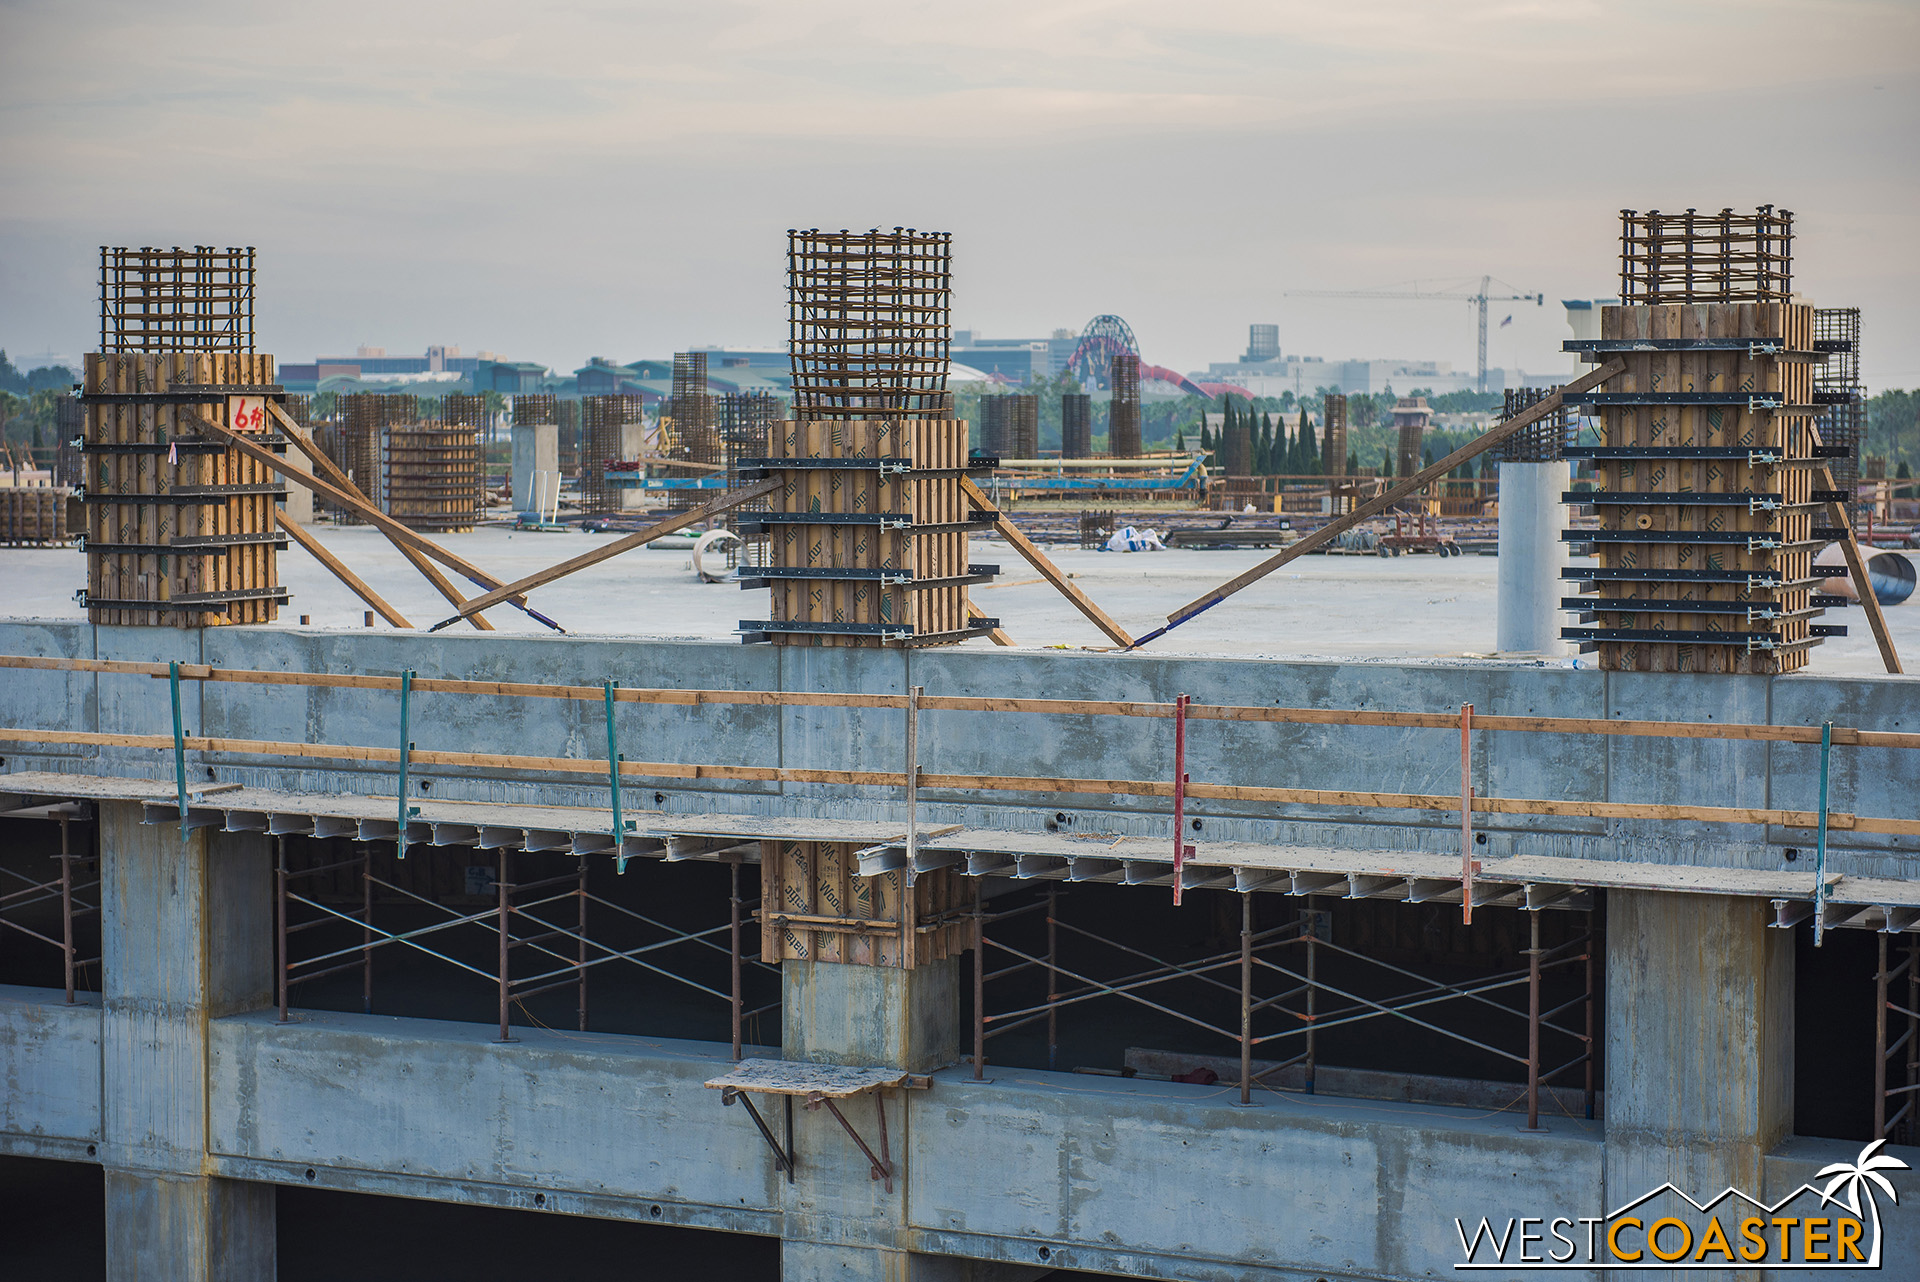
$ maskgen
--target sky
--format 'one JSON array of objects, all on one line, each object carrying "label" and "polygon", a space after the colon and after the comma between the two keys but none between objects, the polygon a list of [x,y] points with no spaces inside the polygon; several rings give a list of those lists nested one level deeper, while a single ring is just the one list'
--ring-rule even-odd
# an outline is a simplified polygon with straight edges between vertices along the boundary
[{"label": "sky", "polygon": [[438,342],[571,369],[593,356],[632,360],[697,345],[770,346],[785,342],[785,230],[912,226],[954,233],[955,327],[1032,338],[1111,312],[1129,320],[1147,360],[1188,371],[1241,354],[1250,322],[1278,322],[1283,352],[1474,362],[1474,312],[1465,302],[1306,298],[1296,290],[1458,289],[1486,274],[1548,304],[1494,304],[1490,364],[1568,371],[1562,300],[1616,292],[1618,210],[1777,206],[1796,212],[1796,283],[1812,303],[1863,308],[1863,368],[1868,387],[1920,386],[1920,4],[1777,0],[980,0],[442,3],[0,0],[0,343],[14,358],[97,346],[98,246],[248,243],[259,251],[259,348],[292,363],[372,345],[407,354]]}]

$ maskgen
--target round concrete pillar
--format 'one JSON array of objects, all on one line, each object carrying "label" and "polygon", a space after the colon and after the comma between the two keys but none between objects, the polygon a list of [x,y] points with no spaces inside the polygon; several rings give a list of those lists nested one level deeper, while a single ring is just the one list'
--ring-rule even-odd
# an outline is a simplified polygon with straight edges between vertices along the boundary
[{"label": "round concrete pillar", "polygon": [[1569,588],[1559,573],[1569,562],[1567,546],[1559,537],[1566,524],[1566,507],[1561,496],[1570,485],[1570,469],[1567,460],[1548,462],[1504,462],[1500,464],[1497,588],[1497,650],[1502,653],[1565,655],[1569,647],[1559,634],[1565,617],[1560,608],[1561,594]]}]

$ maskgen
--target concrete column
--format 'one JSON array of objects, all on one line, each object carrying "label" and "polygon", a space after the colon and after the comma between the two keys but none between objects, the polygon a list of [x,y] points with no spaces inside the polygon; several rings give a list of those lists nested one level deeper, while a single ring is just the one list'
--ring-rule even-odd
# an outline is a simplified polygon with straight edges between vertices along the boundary
[{"label": "concrete column", "polygon": [[[278,520],[282,523],[293,522],[304,526],[313,523],[313,492],[293,479],[289,478],[285,482],[288,494],[279,504]],[[289,448],[284,458],[288,466],[308,475],[312,473],[312,463],[297,449]]]},{"label": "concrete column", "polygon": [[272,999],[271,861],[267,837],[193,831],[184,843],[174,826],[141,824],[138,804],[109,802],[100,805],[103,951],[102,1162],[106,1169],[106,1227],[108,1278],[193,1282],[256,1282],[276,1276],[273,1189],[209,1176],[207,1151],[208,1025],[213,1018],[269,1005]]},{"label": "concrete column", "polygon": [[1560,538],[1568,510],[1560,497],[1570,486],[1570,468],[1566,460],[1541,463],[1500,463],[1497,582],[1497,650],[1502,653],[1565,655],[1570,649],[1559,633],[1566,617],[1558,606],[1569,585],[1560,578],[1560,570],[1569,564],[1568,547]]},{"label": "concrete column", "polygon": [[781,964],[783,986],[782,1057],[819,1063],[896,1067],[920,1074],[955,1063],[959,1056],[959,959],[951,958],[907,970],[896,967],[788,960]]},{"label": "concrete column", "polygon": [[[620,430],[622,460],[635,459],[645,451],[645,426],[642,422],[623,424]],[[619,491],[619,506],[626,510],[640,509],[647,505],[647,492],[637,488],[627,488]],[[586,462],[593,466],[599,466],[602,461],[595,459]]]},{"label": "concrete column", "polygon": [[[907,1092],[893,1091],[884,1099],[894,1173],[891,1190],[873,1177],[865,1156],[825,1108],[812,1112],[799,1103],[795,1111],[797,1166],[795,1183],[787,1185],[782,1250],[782,1282],[1025,1282],[1043,1271],[913,1252],[908,1224],[907,1130],[914,1103]],[[960,959],[952,958],[906,970],[894,967],[791,960],[783,961],[783,1058],[819,1063],[896,1067],[923,1074],[958,1060]],[[876,1097],[868,1095],[838,1102],[842,1112],[876,1153],[880,1150]]]},{"label": "concrete column", "polygon": [[[1766,900],[1615,890],[1607,895],[1605,1193],[1607,1209],[1618,1208],[1669,1181],[1703,1202],[1732,1185],[1758,1197],[1764,1185],[1763,1159],[1792,1131],[1794,943],[1790,932],[1770,929]],[[1686,1214],[1670,1196],[1647,1205],[1648,1215]],[[1617,1273],[1644,1282],[1661,1273]]]},{"label": "concrete column", "polygon": [[534,487],[534,472],[549,473],[544,483],[550,486],[558,484],[558,428],[556,424],[515,425],[511,429],[511,479],[513,508],[517,512],[531,512],[544,497],[546,493],[536,494]]}]

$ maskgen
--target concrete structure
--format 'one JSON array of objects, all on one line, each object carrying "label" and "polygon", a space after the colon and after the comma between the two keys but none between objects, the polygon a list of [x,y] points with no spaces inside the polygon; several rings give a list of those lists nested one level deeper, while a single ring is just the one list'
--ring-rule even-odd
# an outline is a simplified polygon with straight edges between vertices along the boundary
[{"label": "concrete structure", "polygon": [[535,492],[535,473],[547,473],[549,478],[544,484],[551,486],[558,485],[559,453],[558,424],[516,424],[511,427],[511,491],[515,512],[533,512],[548,495]]},{"label": "concrete structure", "polygon": [[[365,802],[362,835],[396,823],[390,763],[189,751],[193,823],[185,840],[172,821],[171,754],[140,745],[54,743],[63,731],[166,735],[169,687],[140,675],[0,669],[0,726],[37,732],[7,745],[6,772],[60,772],[99,809],[105,991],[67,1006],[59,990],[0,986],[0,1153],[102,1164],[107,1172],[110,1277],[271,1278],[272,1185],[299,1185],[781,1236],[786,1279],[1018,1279],[1061,1268],[1180,1280],[1433,1279],[1461,1261],[1454,1221],[1546,1212],[1599,1216],[1668,1179],[1705,1198],[1728,1184],[1775,1199],[1862,1145],[1795,1134],[1795,936],[1774,927],[1769,896],[1812,887],[1805,828],[1646,818],[1476,814],[1485,879],[1526,860],[1582,863],[1605,900],[1605,1118],[1547,1117],[1541,1134],[1485,1109],[1272,1092],[1244,1109],[1223,1086],[1042,1071],[989,1060],[982,1081],[962,1062],[964,958],[899,969],[813,960],[781,964],[782,1044],[746,1054],[926,1072],[927,1085],[848,1103],[847,1120],[871,1139],[883,1108],[895,1166],[884,1182],[827,1112],[795,1109],[795,1178],[785,1179],[749,1120],[703,1084],[730,1066],[727,1043],[516,1028],[506,1044],[490,1025],[296,1008],[283,1025],[272,1008],[272,832]],[[886,651],[448,634],[304,633],[294,628],[133,629],[0,621],[0,654],[198,663],[278,672],[395,673],[519,682],[720,690],[1157,700],[1188,692],[1200,703],[1549,716],[1909,730],[1920,721],[1920,681],[1611,674],[1554,667],[1405,666],[958,650]],[[956,843],[989,892],[1166,858],[1166,798],[937,787],[930,773],[1152,780],[1172,777],[1166,722],[929,710],[918,721],[923,853]],[[1619,736],[1594,740],[1476,731],[1470,781],[1481,796],[1759,807],[1816,807],[1817,743]],[[1459,733],[1454,729],[1194,721],[1186,763],[1195,783],[1459,794]],[[1380,874],[1321,884],[1319,904],[1361,897],[1427,859],[1461,856],[1458,813],[1199,797],[1187,801],[1202,866],[1380,860]],[[900,768],[900,711],[885,707],[623,704],[617,742],[630,761],[772,765],[797,770]],[[907,818],[897,789],[726,777],[632,780],[633,847],[699,860],[698,831],[807,832],[889,850]],[[457,765],[416,766],[418,860],[435,844],[610,851],[603,777]],[[187,681],[185,733],[266,743],[386,745],[400,734],[392,695],[349,689]],[[426,751],[594,756],[597,703],[419,692],[406,735]],[[1837,897],[1870,878],[1876,903],[1920,902],[1920,837],[1834,827],[1827,858]],[[1910,749],[1866,746],[1837,755],[1829,803],[1849,815],[1914,817]],[[1880,1206],[1889,1278],[1920,1270],[1920,1197]],[[1167,899],[1166,885],[1106,872],[1115,894]],[[477,802],[492,816],[484,833],[455,819]],[[1254,900],[1293,906],[1283,878]],[[15,799],[60,791],[42,778]]]},{"label": "concrete structure", "polygon": [[1570,488],[1570,466],[1566,460],[1547,462],[1500,462],[1498,553],[1497,648],[1503,654],[1564,655],[1569,647],[1559,636],[1565,616],[1559,603],[1571,585],[1561,578],[1561,570],[1571,564],[1568,547],[1559,536],[1566,523],[1566,507],[1560,496]]}]

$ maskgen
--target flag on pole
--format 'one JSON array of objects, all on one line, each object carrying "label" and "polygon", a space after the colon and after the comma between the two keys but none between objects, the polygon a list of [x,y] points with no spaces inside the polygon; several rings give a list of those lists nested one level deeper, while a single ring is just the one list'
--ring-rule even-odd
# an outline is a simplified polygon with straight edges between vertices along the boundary
[{"label": "flag on pole", "polygon": [[1510,313],[1506,318],[1501,321],[1500,326],[1503,328],[1512,323],[1513,317]]}]

